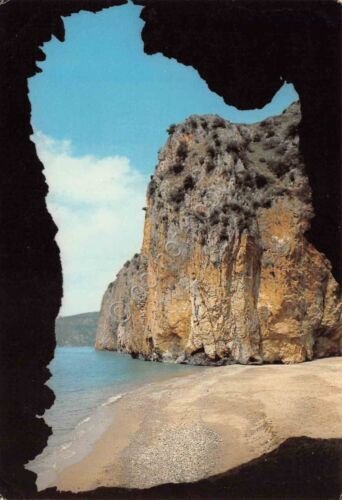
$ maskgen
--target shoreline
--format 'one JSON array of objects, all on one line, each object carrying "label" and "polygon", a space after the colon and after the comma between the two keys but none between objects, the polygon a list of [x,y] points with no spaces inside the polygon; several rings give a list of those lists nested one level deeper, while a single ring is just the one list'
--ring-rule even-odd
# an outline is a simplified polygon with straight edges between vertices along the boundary
[{"label": "shoreline", "polygon": [[112,422],[96,441],[90,452],[80,461],[62,470],[57,477],[56,486],[59,491],[87,491],[101,486],[114,487],[146,488],[160,484],[195,481],[227,471],[273,450],[289,437],[307,436],[314,438],[327,438],[342,437],[341,403],[342,381],[337,375],[342,369],[342,357],[323,359],[296,365],[231,366],[202,368],[199,373],[191,373],[184,376],[176,375],[167,380],[153,382],[127,393],[113,404]]},{"label": "shoreline", "polygon": [[[58,433],[52,436],[55,440],[52,445],[49,441],[47,446],[42,453],[26,464],[26,468],[38,474],[36,481],[38,492],[55,484],[58,475],[65,469],[79,462],[89,454],[96,443],[106,431],[114,418],[115,406],[118,401],[125,396],[142,388],[148,388],[151,384],[167,382],[177,378],[187,376],[197,370],[197,367],[186,367],[183,371],[162,369],[155,373],[149,373],[148,378],[144,378],[122,381],[118,384],[113,382],[111,394],[106,388],[106,395],[98,404],[80,420],[61,438]],[[128,359],[135,363],[128,354],[120,353],[120,357]],[[48,421],[53,428],[57,421]],[[137,365],[145,365],[143,361],[138,360]],[[101,396],[101,390],[95,389]],[[203,367],[198,367],[201,372]],[[59,393],[58,400],[62,397]]]}]

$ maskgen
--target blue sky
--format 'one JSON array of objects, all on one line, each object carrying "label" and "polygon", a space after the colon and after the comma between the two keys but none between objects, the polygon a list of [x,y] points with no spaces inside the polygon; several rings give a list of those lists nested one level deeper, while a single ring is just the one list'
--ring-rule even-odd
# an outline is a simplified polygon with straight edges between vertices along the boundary
[{"label": "blue sky", "polygon": [[[107,283],[112,280],[122,263],[139,249],[143,219],[141,212],[148,175],[152,173],[157,161],[157,152],[167,139],[166,129],[172,123],[178,123],[191,114],[216,113],[233,122],[251,123],[279,113],[298,97],[292,85],[285,84],[266,107],[260,110],[240,111],[225,104],[223,99],[209,90],[194,68],[184,66],[159,54],[152,56],[145,56],[140,35],[143,23],[139,18],[141,8],[130,4],[93,14],[82,12],[65,19],[66,41],[61,43],[54,39],[43,46],[48,59],[39,64],[43,71],[29,81],[33,125],[38,153],[44,162],[50,189],[48,206],[60,229],[57,240],[61,248],[65,282],[65,296],[61,313],[68,314],[99,309],[101,296]],[[128,195],[136,199],[127,210],[118,200]],[[126,227],[117,231],[118,219],[124,220]],[[96,226],[100,226],[101,234],[96,233]],[[140,215],[133,215],[136,209]]]}]

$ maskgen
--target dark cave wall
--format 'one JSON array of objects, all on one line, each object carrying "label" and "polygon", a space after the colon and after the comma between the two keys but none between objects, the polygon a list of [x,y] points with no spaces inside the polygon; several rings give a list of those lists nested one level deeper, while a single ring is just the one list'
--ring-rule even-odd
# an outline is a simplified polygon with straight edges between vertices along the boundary
[{"label": "dark cave wall", "polygon": [[333,266],[333,273],[340,283],[342,277],[341,148],[341,36],[342,8],[337,2],[328,0],[320,1],[216,0],[186,0],[182,2],[170,0],[134,0],[137,4],[145,6],[141,16],[145,23],[142,34],[145,50],[149,55],[159,52],[184,64],[193,66],[206,81],[210,89],[222,96],[226,103],[242,109],[250,109],[266,105],[285,81],[293,83],[300,97],[302,109],[301,146],[313,191],[313,202],[316,216],[308,236],[312,243],[328,257]]},{"label": "dark cave wall", "polygon": [[[55,346],[54,321],[59,309],[62,295],[62,278],[59,251],[54,239],[57,229],[46,208],[45,201],[47,190],[43,169],[30,138],[31,131],[27,79],[39,71],[35,62],[45,58],[40,46],[54,35],[62,41],[65,35],[61,17],[85,9],[93,12],[109,6],[124,4],[125,0],[12,0],[0,6],[0,155],[2,168],[0,207],[1,226],[0,245],[1,360],[0,467],[0,493],[8,498],[35,497],[34,475],[22,467],[45,447],[50,430],[43,420],[35,418],[53,403],[54,395],[44,384],[50,375],[46,366],[52,358]],[[215,92],[223,96],[227,103],[243,108],[261,107],[268,102],[281,84],[280,76],[294,83],[300,95],[303,109],[301,141],[313,188],[316,214],[311,237],[315,244],[329,256],[337,273],[340,249],[337,229],[340,210],[340,172],[338,168],[340,157],[340,75],[339,64],[340,8],[329,2],[289,2],[284,10],[284,2],[269,2],[193,1],[145,0],[143,14],[146,24],[143,35],[146,53],[160,52],[185,64],[192,64]]]}]

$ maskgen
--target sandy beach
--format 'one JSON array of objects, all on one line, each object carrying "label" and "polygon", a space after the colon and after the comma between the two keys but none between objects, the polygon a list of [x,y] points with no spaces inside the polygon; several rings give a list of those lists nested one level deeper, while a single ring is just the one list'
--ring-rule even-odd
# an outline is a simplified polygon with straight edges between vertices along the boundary
[{"label": "sandy beach", "polygon": [[342,438],[342,358],[330,358],[294,365],[241,366],[237,365],[214,368],[210,367],[193,374],[147,385],[124,396],[113,405],[113,420],[110,426],[95,444],[91,452],[79,462],[63,470],[58,476],[57,487],[60,491],[86,491],[102,486],[118,486],[134,488],[145,488],[169,482],[185,482],[194,481],[227,471],[273,450],[289,437]]}]

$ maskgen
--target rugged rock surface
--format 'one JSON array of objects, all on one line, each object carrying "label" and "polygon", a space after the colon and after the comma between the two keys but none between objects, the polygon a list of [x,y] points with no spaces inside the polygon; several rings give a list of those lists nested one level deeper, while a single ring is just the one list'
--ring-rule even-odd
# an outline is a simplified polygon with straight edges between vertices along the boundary
[{"label": "rugged rock surface", "polygon": [[103,300],[96,342],[98,348],[117,349],[149,359],[201,362],[299,362],[318,357],[339,354],[342,330],[339,288],[331,273],[330,262],[304,238],[313,214],[310,188],[298,147],[299,103],[294,103],[281,115],[254,125],[234,125],[216,116],[191,116],[182,124],[170,127],[170,137],[159,155],[159,163],[148,187],[144,238],[141,253],[125,264],[114,283],[109,285]]}]

